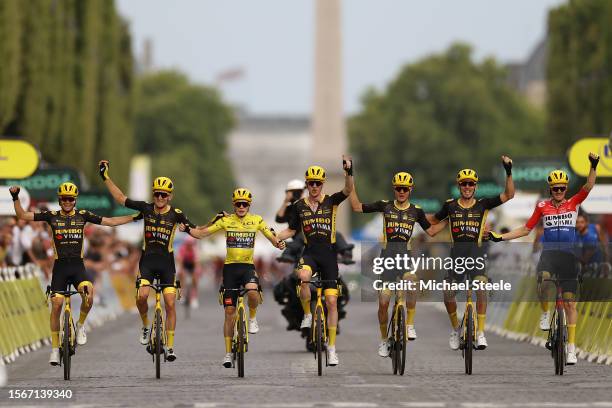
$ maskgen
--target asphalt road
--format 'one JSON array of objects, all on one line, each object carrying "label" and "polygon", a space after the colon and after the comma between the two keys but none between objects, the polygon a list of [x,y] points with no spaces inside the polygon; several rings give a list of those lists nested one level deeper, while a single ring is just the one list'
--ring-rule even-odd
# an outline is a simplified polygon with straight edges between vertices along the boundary
[{"label": "asphalt road", "polygon": [[[128,314],[89,333],[89,343],[79,349],[72,366],[72,381],[64,382],[62,368],[48,365],[48,348],[21,357],[9,367],[8,386],[0,390],[0,406],[51,405],[97,406],[252,407],[377,407],[392,406],[425,407],[612,407],[612,367],[580,361],[561,377],[554,375],[553,361],[543,348],[488,334],[489,348],[474,353],[474,374],[466,376],[460,352],[450,350],[448,344],[449,325],[447,316],[425,302],[417,306],[416,325],[419,338],[409,344],[406,376],[392,376],[390,359],[377,356],[378,332],[375,303],[361,303],[355,299],[348,307],[348,318],[341,323],[342,332],[338,338],[339,366],[327,368],[323,377],[317,377],[314,356],[305,351],[303,341],[297,332],[287,332],[279,307],[269,294],[258,315],[261,332],[252,336],[246,360],[246,378],[239,379],[235,370],[223,368],[222,310],[216,301],[216,294],[208,293],[189,320],[184,319],[184,310],[180,307],[176,338],[177,361],[162,365],[162,379],[155,379],[153,361],[137,340],[140,321],[136,314]],[[23,400],[9,399],[11,390],[70,389],[73,397],[69,400],[29,399]]]}]

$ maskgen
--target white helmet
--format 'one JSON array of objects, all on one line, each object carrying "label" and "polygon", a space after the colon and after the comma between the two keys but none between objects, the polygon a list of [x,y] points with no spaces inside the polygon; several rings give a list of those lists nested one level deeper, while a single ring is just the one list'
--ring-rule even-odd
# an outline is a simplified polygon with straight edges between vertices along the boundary
[{"label": "white helmet", "polygon": [[289,181],[286,188],[286,191],[297,190],[302,190],[305,188],[305,184],[303,180],[295,179],[290,181]]}]

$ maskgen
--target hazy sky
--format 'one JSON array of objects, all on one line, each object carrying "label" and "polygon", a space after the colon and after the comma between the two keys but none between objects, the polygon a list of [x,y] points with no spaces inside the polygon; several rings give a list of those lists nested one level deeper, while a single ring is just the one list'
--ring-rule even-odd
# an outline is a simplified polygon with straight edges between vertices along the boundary
[{"label": "hazy sky", "polygon": [[[240,80],[224,83],[221,89],[227,101],[244,106],[254,113],[310,113],[312,105],[314,34],[314,0],[175,0],[171,2],[160,0],[117,0],[120,13],[130,21],[136,52],[140,54],[144,37],[152,38],[154,45],[154,61],[157,68],[178,68],[197,82],[212,84],[219,73],[238,67],[245,69],[245,76]],[[566,1],[558,0],[343,0],[343,40],[344,104],[346,112],[355,112],[360,106],[360,96],[368,86],[382,87],[395,76],[402,65],[443,50],[455,41],[461,40],[473,44],[477,58],[491,55],[503,62],[524,60],[536,44],[545,35],[547,10]]]}]

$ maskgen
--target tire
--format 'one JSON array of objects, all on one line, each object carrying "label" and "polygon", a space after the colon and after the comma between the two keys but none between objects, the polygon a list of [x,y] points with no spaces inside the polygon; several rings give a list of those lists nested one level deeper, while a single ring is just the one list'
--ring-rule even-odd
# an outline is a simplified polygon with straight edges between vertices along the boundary
[{"label": "tire", "polygon": [[406,356],[406,349],[407,341],[406,336],[405,313],[405,308],[400,306],[398,317],[398,324],[396,329],[397,333],[396,338],[396,342],[397,366],[399,375],[404,375],[405,370]]},{"label": "tire", "polygon": [[464,345],[464,351],[465,373],[471,376],[472,372],[472,356],[473,352],[474,330],[473,312],[472,305],[468,305],[466,309],[466,328],[465,333],[466,333]]},{"label": "tire", "polygon": [[64,368],[64,380],[70,380],[71,362],[71,321],[69,313],[64,313],[64,320],[62,350],[61,356],[63,361],[62,361]]},{"label": "tire", "polygon": [[565,362],[565,331],[564,310],[560,309],[557,314],[556,342],[554,347],[556,356],[555,361],[555,372],[559,375],[563,375]]},{"label": "tire", "polygon": [[323,326],[321,308],[316,308],[315,333],[315,346],[316,352],[315,356],[317,360],[318,370],[318,376],[322,376],[323,370],[323,362],[322,358],[323,350],[323,332],[322,334]]},{"label": "tire", "polygon": [[159,379],[161,376],[161,369],[162,347],[162,320],[161,313],[158,309],[155,314],[155,333],[154,350],[154,354],[156,374],[156,378]]},{"label": "tire", "polygon": [[390,332],[391,334],[389,347],[391,360],[392,362],[393,375],[397,375],[398,371],[398,362],[399,360],[397,356],[396,346],[397,342],[396,333],[396,326],[395,322],[396,316],[396,308],[394,308],[391,318],[391,323]]},{"label": "tire", "polygon": [[237,334],[238,338],[237,347],[237,354],[238,376],[240,378],[244,377],[244,370],[245,348],[245,328],[244,309],[239,309],[237,319]]}]

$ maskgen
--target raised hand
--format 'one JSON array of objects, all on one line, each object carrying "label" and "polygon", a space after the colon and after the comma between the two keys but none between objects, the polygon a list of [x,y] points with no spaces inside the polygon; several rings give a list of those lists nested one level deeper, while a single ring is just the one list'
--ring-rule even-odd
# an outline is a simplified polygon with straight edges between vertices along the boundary
[{"label": "raised hand", "polygon": [[353,174],[353,168],[352,157],[347,155],[343,155],[342,158],[343,164],[343,168],[347,176],[352,176]]},{"label": "raised hand", "polygon": [[503,166],[506,172],[507,176],[509,176],[511,175],[512,163],[513,163],[510,157],[508,156],[502,155],[501,157]]},{"label": "raised hand", "polygon": [[105,181],[109,178],[108,174],[109,166],[109,161],[105,160],[101,160],[99,163],[99,174],[103,181]]},{"label": "raised hand", "polygon": [[9,189],[9,191],[12,197],[13,201],[17,201],[19,198],[20,187],[16,186],[11,186]]},{"label": "raised hand", "polygon": [[600,159],[599,155],[596,154],[591,152],[588,157],[591,164],[591,168],[592,168],[595,170],[598,164]]}]

